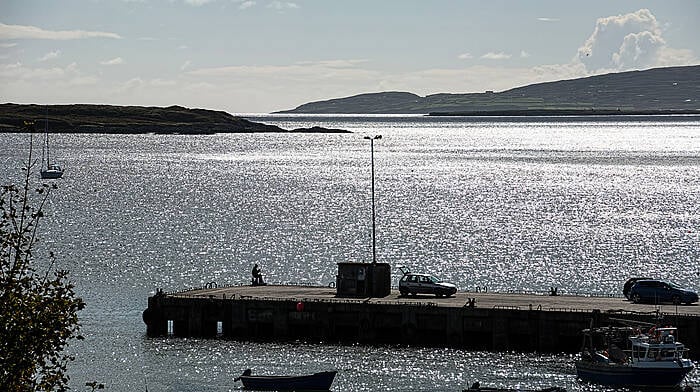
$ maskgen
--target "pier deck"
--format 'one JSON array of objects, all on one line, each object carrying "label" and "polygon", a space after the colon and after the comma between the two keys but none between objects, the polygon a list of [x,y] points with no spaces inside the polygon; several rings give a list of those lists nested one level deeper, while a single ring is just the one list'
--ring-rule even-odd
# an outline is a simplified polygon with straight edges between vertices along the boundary
[{"label": "pier deck", "polygon": [[[453,297],[437,297],[433,295],[401,296],[397,290],[393,290],[389,296],[381,298],[337,298],[335,288],[319,287],[267,285],[268,286],[237,286],[217,288],[195,289],[170,295],[175,297],[208,298],[269,299],[299,301],[322,301],[344,303],[384,304],[391,303],[412,304],[460,308],[466,306],[470,298],[475,299],[475,306],[479,308],[497,308],[530,310],[530,307],[545,311],[585,311],[654,313],[658,307],[653,304],[635,304],[621,297],[559,295],[555,296],[535,294],[517,293],[459,292]],[[658,305],[659,311],[668,314],[682,314],[700,316],[700,308],[697,304],[676,306],[668,303]]]},{"label": "pier deck", "polygon": [[196,289],[175,293],[159,292],[148,299],[148,307],[143,314],[148,336],[215,337],[246,340],[302,340],[375,344],[397,344],[442,345],[472,349],[499,351],[578,352],[581,344],[581,330],[592,325],[603,326],[615,323],[614,319],[621,318],[651,323],[655,322],[657,308],[664,321],[678,327],[679,339],[690,348],[691,357],[698,358],[700,347],[700,305],[634,304],[621,297],[593,297],[566,295],[551,296],[547,295],[473,292],[458,292],[455,296],[447,298],[429,295],[401,297],[396,289],[383,298],[338,298],[334,287],[270,286],[240,286]]}]

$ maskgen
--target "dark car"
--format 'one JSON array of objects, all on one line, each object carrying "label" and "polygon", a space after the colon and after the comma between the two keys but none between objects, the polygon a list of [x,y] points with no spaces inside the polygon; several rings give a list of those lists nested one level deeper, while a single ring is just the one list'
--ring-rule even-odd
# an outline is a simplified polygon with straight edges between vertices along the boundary
[{"label": "dark car", "polygon": [[674,283],[662,280],[648,279],[646,280],[638,280],[632,287],[629,293],[629,297],[634,303],[647,302],[657,303],[664,302],[671,302],[677,305],[683,303],[690,304],[698,301],[698,294],[691,290],[685,289]]},{"label": "dark car", "polygon": [[455,294],[457,290],[456,286],[451,283],[444,282],[434,276],[426,274],[414,273],[406,272],[399,282],[399,290],[401,295],[405,296],[409,294],[415,295],[418,294],[432,294],[439,297],[444,296],[451,296]]},{"label": "dark car", "polygon": [[631,299],[629,293],[632,287],[637,281],[642,280],[648,280],[653,278],[647,277],[632,277],[626,281],[623,287],[623,294],[627,299]]}]

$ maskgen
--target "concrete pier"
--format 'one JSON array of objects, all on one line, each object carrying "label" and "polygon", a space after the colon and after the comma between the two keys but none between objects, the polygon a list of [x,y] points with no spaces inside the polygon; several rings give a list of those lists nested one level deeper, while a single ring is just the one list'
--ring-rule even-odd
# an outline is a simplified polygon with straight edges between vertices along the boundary
[{"label": "concrete pier", "polygon": [[394,290],[384,298],[336,298],[336,288],[296,286],[234,286],[221,288],[211,287],[174,293],[158,293],[148,299],[148,307],[143,314],[148,336],[213,337],[250,340],[297,340],[375,344],[394,343],[398,344],[439,345],[497,351],[578,352],[582,341],[581,330],[590,326],[591,320],[598,326],[608,325],[615,318],[655,322],[657,307],[665,322],[679,327],[679,339],[691,349],[691,358],[700,358],[700,305],[677,306],[671,305],[634,304],[620,297],[551,296],[547,295],[461,292],[450,298],[437,298],[433,296],[418,296],[402,297]]}]

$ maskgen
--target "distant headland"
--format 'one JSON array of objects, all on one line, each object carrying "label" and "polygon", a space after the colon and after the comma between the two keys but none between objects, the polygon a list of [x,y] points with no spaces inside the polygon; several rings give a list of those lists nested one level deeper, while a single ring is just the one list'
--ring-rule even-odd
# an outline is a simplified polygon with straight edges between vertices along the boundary
[{"label": "distant headland", "polygon": [[352,133],[346,130],[315,127],[286,130],[277,126],[253,122],[222,111],[199,109],[190,109],[178,106],[162,107],[124,106],[78,104],[64,105],[6,104],[0,104],[0,132],[27,132],[31,129],[24,126],[24,121],[34,121],[36,129],[43,130],[46,120],[51,132],[62,133],[99,133],[132,134],[148,133],[161,134],[194,134],[199,135],[221,133],[268,133],[272,132],[321,133]]},{"label": "distant headland", "polygon": [[282,111],[276,113],[322,114],[416,114],[482,116],[523,116],[618,115],[643,115],[700,114],[700,65],[690,66],[657,68],[641,71],[621,72],[576,79],[535,84],[500,92],[487,91],[482,93],[452,94],[442,93],[422,97],[409,92],[386,92],[362,94],[355,96],[308,103],[291,110]]}]

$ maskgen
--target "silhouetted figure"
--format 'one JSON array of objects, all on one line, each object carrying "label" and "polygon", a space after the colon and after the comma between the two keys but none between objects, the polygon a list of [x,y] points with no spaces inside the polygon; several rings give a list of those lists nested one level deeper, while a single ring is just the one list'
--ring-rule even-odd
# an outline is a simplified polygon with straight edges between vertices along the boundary
[{"label": "silhouetted figure", "polygon": [[558,296],[558,288],[556,287],[550,287],[550,296]]},{"label": "silhouetted figure", "polygon": [[252,285],[255,286],[261,285],[265,285],[264,281],[263,280],[263,276],[259,267],[257,263],[256,263],[253,268],[252,273],[252,277],[253,277],[252,281]]}]

